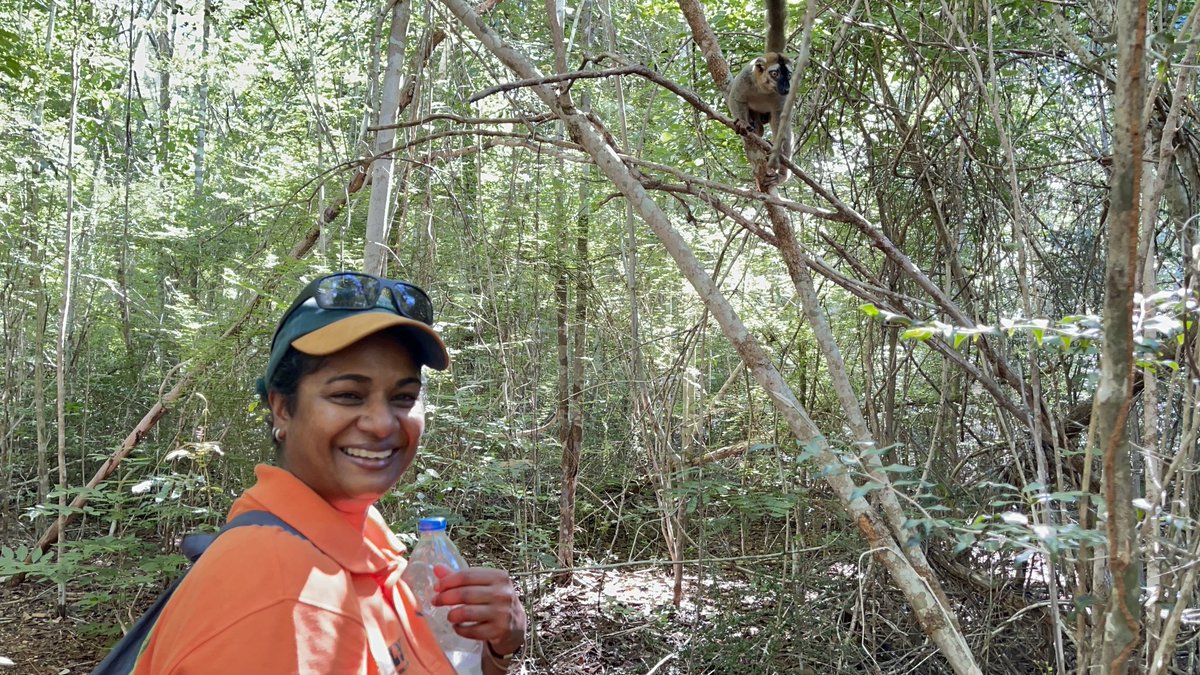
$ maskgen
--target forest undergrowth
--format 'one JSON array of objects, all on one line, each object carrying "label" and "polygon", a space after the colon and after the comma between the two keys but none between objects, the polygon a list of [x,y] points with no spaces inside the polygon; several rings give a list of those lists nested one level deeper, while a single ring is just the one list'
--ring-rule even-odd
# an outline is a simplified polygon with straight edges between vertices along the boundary
[{"label": "forest undergrowth", "polygon": [[[512,526],[492,519],[504,501],[484,483],[485,492],[454,535],[473,560],[514,571],[530,615],[530,639],[515,672],[535,674],[848,673],[950,673],[911,617],[911,612],[871,556],[863,554],[853,527],[815,520],[808,539],[817,543],[787,555],[762,544],[776,536],[779,523],[763,518],[715,535],[686,557],[680,603],[673,605],[673,568],[652,554],[642,563],[628,551],[647,551],[632,536],[618,535],[615,548],[601,551],[596,533],[583,533],[595,546],[566,584],[536,564],[538,554],[515,553],[503,533]],[[70,575],[67,618],[58,617],[54,566],[49,564],[18,586],[0,582],[0,657],[13,663],[5,672],[36,675],[88,673],[123,629],[147,606],[182,564],[173,544],[186,526],[163,533],[157,530],[118,532],[93,518],[72,531],[67,556]],[[1052,653],[1044,618],[1046,598],[1026,597],[1023,607],[1012,606],[1014,594],[1002,589],[990,598],[953,573],[964,567],[945,555],[940,566],[966,634],[976,642],[985,672],[1000,674],[1053,672],[1045,658]],[[11,525],[1,546],[15,548],[37,534],[29,521]],[[1042,618],[997,624],[994,615],[1018,611]],[[401,494],[419,489],[415,479],[399,488]],[[398,505],[391,497],[382,506],[385,514]],[[813,510],[832,514],[832,503]],[[1009,581],[1018,585],[1017,569]]]}]

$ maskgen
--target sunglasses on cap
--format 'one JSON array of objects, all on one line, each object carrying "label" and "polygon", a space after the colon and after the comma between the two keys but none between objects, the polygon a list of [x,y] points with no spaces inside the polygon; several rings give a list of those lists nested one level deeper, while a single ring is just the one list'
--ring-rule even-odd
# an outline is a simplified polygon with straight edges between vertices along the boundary
[{"label": "sunglasses on cap", "polygon": [[[315,279],[303,289],[281,319],[280,326],[284,325],[288,317],[300,306],[309,300],[314,300],[319,308],[330,310],[365,310],[377,307],[390,307],[400,315],[433,326],[433,307],[430,298],[421,288],[408,283],[359,272],[340,272]],[[384,300],[385,290],[390,302]]]}]

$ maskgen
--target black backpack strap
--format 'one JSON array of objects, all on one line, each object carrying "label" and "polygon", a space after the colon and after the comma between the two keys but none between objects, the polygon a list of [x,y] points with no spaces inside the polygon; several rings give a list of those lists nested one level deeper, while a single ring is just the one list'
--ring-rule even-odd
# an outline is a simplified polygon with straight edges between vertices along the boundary
[{"label": "black backpack strap", "polygon": [[200,556],[216,539],[220,535],[232,529],[250,525],[275,527],[307,541],[305,536],[292,526],[274,514],[266,511],[249,511],[239,515],[227,523],[217,533],[191,533],[183,536],[180,547],[185,556],[194,564]]},{"label": "black backpack strap", "polygon": [[[159,616],[188,571],[186,568],[167,588],[112,649],[103,661],[92,671],[92,675],[126,675],[132,671]],[[264,511],[248,511],[227,522],[217,533],[194,533],[183,536],[180,547],[192,563],[222,534],[235,528],[253,525],[275,527],[307,541],[307,537],[274,514]]]}]

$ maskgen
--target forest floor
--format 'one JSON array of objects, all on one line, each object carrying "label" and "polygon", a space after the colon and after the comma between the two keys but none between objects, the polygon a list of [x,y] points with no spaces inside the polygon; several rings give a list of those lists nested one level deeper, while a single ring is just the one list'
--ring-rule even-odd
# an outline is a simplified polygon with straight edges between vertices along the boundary
[{"label": "forest floor", "polygon": [[89,634],[85,620],[70,617],[64,620],[57,615],[57,590],[53,586],[29,582],[13,588],[6,583],[0,583],[0,672],[20,674],[47,674],[88,673],[98,661],[98,646],[104,643],[105,638]]},{"label": "forest floor", "polygon": [[[525,653],[511,673],[570,675],[600,673],[646,673],[658,665],[659,674],[690,672],[686,664],[673,662],[696,637],[695,622],[716,609],[699,610],[686,595],[679,610],[672,609],[672,580],[668,569],[618,570],[577,572],[571,585],[541,585],[530,611],[531,637]],[[49,584],[28,582],[14,588],[0,581],[0,675],[65,675],[90,672],[112,638],[97,630],[94,616],[58,618],[56,589]]]},{"label": "forest floor", "polygon": [[[570,585],[547,587],[533,605],[533,638],[527,648],[530,658],[526,665],[528,673],[581,674],[606,673],[689,672],[673,661],[696,637],[696,621],[708,612],[700,610],[686,593],[678,611],[672,607],[673,580],[667,570],[650,568],[576,572]],[[685,590],[696,583],[695,578],[685,578]]]}]

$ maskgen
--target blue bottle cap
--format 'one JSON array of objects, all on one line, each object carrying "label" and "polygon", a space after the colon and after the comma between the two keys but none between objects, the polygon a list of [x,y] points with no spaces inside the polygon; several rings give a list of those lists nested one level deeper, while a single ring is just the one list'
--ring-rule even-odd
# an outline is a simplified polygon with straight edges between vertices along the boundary
[{"label": "blue bottle cap", "polygon": [[428,517],[419,519],[418,528],[420,532],[443,531],[446,529],[446,519],[443,517]]}]

